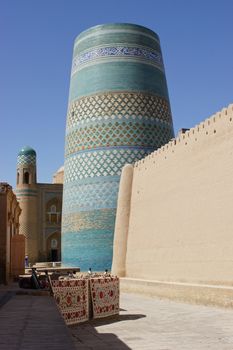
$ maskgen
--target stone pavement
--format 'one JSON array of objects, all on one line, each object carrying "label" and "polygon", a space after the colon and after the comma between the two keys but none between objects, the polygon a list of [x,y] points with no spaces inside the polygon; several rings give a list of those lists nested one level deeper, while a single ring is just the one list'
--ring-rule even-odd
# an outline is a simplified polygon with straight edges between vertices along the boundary
[{"label": "stone pavement", "polygon": [[17,291],[12,290],[8,291],[0,289],[0,350],[75,350],[126,350],[130,349],[139,350],[233,350],[233,309],[229,309],[181,303],[133,294],[121,294],[121,314],[115,318],[102,319],[67,328],[55,305],[54,299],[48,296],[16,295]]},{"label": "stone pavement", "polygon": [[121,294],[121,311],[118,319],[100,320],[96,320],[88,324],[70,327],[71,333],[76,345],[76,350],[125,350],[129,349],[138,350],[210,350],[233,350],[233,309],[228,309],[206,306],[180,303],[167,300],[163,300],[132,294]]},{"label": "stone pavement", "polygon": [[66,326],[56,306],[54,299],[50,296],[16,295],[13,291],[5,292],[0,291],[0,350],[71,350],[75,349],[67,327]]}]

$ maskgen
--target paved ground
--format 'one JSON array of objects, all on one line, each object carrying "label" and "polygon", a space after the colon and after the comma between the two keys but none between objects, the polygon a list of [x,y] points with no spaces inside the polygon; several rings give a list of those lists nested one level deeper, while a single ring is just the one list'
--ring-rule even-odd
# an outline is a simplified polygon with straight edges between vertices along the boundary
[{"label": "paved ground", "polygon": [[13,291],[4,295],[0,290],[0,350],[74,350],[75,348],[69,333],[69,331],[63,321],[52,297],[46,296],[20,295],[15,295]]},{"label": "paved ground", "polygon": [[97,321],[87,324],[70,328],[77,350],[125,350],[129,349],[138,350],[205,350],[209,349],[214,350],[233,350],[233,309],[224,309],[206,306],[192,305],[165,300],[161,300],[132,294],[123,294],[121,297],[121,306],[122,310],[117,320],[101,321]]},{"label": "paved ground", "polygon": [[140,350],[233,350],[233,310],[180,303],[132,294],[121,294],[121,314],[116,318],[101,320],[97,320],[67,329],[57,309],[53,299],[47,296],[16,295],[14,289],[9,292],[0,289],[0,350],[71,350],[75,349],[80,350],[125,350],[129,349]]}]

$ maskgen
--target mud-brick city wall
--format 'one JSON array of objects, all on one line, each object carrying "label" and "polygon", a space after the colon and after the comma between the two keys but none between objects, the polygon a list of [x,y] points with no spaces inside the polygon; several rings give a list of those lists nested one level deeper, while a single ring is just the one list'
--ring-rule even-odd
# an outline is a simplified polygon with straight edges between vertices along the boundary
[{"label": "mud-brick city wall", "polygon": [[173,281],[220,283],[229,283],[233,277],[233,105],[230,106],[183,134],[160,149],[138,162],[134,165],[127,248],[125,269],[127,277]]}]

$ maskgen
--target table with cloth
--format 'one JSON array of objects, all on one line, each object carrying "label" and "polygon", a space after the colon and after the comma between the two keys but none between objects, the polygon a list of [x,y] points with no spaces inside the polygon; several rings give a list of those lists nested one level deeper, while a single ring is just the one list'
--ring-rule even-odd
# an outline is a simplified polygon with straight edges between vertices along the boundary
[{"label": "table with cloth", "polygon": [[72,277],[56,279],[50,279],[53,294],[59,309],[67,325],[77,324],[91,319],[100,318],[119,314],[119,279],[117,276],[107,275],[94,275],[92,276]]}]

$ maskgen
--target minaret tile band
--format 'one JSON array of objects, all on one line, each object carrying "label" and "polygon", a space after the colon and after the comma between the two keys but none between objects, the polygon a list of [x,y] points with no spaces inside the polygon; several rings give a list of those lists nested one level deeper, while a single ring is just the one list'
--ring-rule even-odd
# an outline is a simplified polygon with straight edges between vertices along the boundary
[{"label": "minaret tile band", "polygon": [[64,175],[63,215],[62,240],[62,260],[65,265],[79,265],[83,271],[91,267],[97,270],[103,270],[111,267],[113,236],[119,181],[122,167],[127,163],[133,163],[169,141],[174,136],[172,120],[160,45],[158,35],[146,28],[137,25],[127,24],[108,24],[91,28],[80,35],[75,42],[70,88],[69,104],[67,118]]},{"label": "minaret tile band", "polygon": [[111,46],[107,47],[96,47],[89,51],[83,53],[73,58],[72,75],[76,73],[78,70],[82,69],[83,65],[87,65],[93,62],[95,63],[100,62],[106,59],[110,59],[114,60],[115,59],[119,60],[121,58],[127,59],[132,61],[139,60],[144,63],[154,65],[163,71],[163,66],[162,57],[160,53],[154,50],[149,50],[144,47],[136,47],[118,46],[116,45],[115,47]]},{"label": "minaret tile band", "polygon": [[18,154],[17,159],[17,184],[15,192],[21,208],[22,210],[21,214],[19,218],[19,233],[25,235],[25,254],[29,256],[30,261],[36,261],[38,257],[37,250],[38,252],[38,231],[37,210],[38,192],[36,186],[36,151],[29,146],[24,146]]}]

